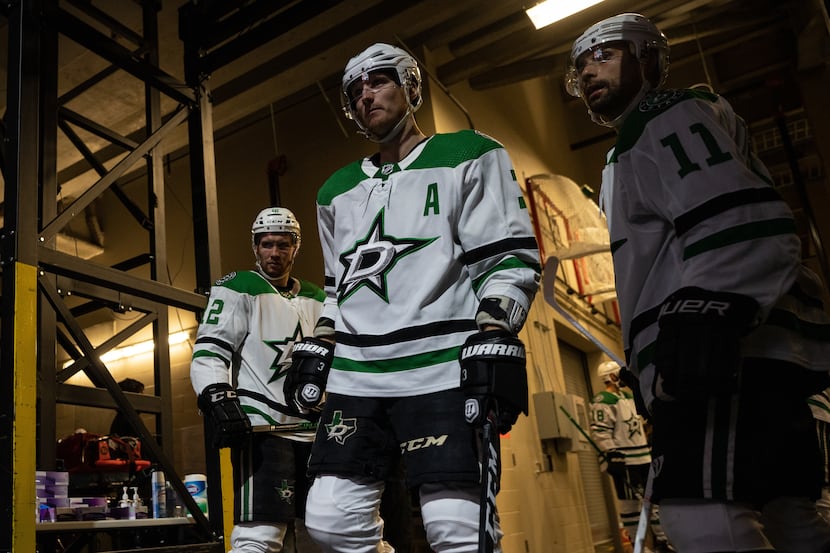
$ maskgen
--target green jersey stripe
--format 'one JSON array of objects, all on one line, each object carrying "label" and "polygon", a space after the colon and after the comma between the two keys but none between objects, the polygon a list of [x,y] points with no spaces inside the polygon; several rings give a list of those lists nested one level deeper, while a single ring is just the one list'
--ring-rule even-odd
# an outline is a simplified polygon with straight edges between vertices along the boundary
[{"label": "green jersey stripe", "polygon": [[331,367],[343,371],[371,373],[386,373],[404,371],[455,361],[459,358],[460,346],[409,356],[373,361],[358,361],[335,356]]},{"label": "green jersey stripe", "polygon": [[683,259],[687,260],[698,255],[726,246],[765,237],[792,234],[796,232],[794,221],[788,218],[770,220],[747,223],[726,229],[691,244],[684,249]]}]

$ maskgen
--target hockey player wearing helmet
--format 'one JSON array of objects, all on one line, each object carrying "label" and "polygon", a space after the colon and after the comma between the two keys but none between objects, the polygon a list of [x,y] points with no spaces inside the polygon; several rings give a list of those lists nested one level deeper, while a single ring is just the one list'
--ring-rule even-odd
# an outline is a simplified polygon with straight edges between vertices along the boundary
[{"label": "hockey player wearing helmet", "polygon": [[629,368],[636,377],[653,426],[653,496],[660,504],[662,525],[675,547],[685,553],[783,551],[794,553],[830,551],[830,532],[817,516],[812,502],[821,490],[821,466],[806,397],[827,387],[830,364],[830,342],[805,330],[829,321],[812,291],[816,276],[801,265],[799,241],[790,209],[771,186],[772,178],[750,150],[746,125],[722,96],[698,90],[662,88],[668,65],[669,44],[662,32],[643,15],[624,13],[594,24],[574,42],[566,84],[568,91],[582,98],[594,122],[615,128],[618,141],[608,155],[599,199],[609,226],[617,288]]},{"label": "hockey player wearing helmet", "polygon": [[[605,386],[604,390],[595,395],[591,401],[591,432],[595,442],[604,455],[603,469],[612,477],[618,501],[621,525],[632,538],[636,534],[651,458],[650,449],[642,419],[639,414],[631,391],[620,380],[621,367],[614,361],[605,361],[596,368],[598,376]],[[656,508],[652,513],[651,526],[654,537],[654,550],[658,552],[672,551],[659,522]]]},{"label": "hockey player wearing helmet", "polygon": [[[234,527],[229,541],[233,553],[280,553],[291,528],[299,551],[312,553],[320,550],[303,529],[305,499],[309,483],[305,471],[318,413],[300,413],[283,396],[283,384],[294,344],[313,332],[314,325],[321,312],[324,293],[319,287],[290,275],[301,241],[301,227],[292,212],[284,207],[271,207],[261,210],[251,226],[251,237],[256,269],[233,272],[221,278],[212,286],[206,309],[198,329],[191,364],[191,380],[215,448],[231,447],[234,487]],[[267,426],[275,432],[254,431]],[[279,426],[288,426],[290,430],[280,431]]]},{"label": "hockey player wearing helmet", "polygon": [[[379,42],[347,61],[342,84],[344,109],[366,138],[378,143],[378,152],[336,171],[321,187],[317,197],[318,226],[325,263],[326,302],[310,348],[319,353],[307,363],[297,361],[295,385],[285,391],[304,407],[313,407],[316,394],[303,394],[305,383],[318,386],[316,367],[329,366],[325,404],[309,464],[314,479],[307,503],[307,525],[312,536],[329,552],[391,551],[381,538],[382,521],[378,515],[378,503],[395,454],[402,451],[407,483],[418,495],[427,538],[433,551],[473,552],[478,550],[480,479],[476,434],[485,413],[497,404],[500,430],[505,433],[527,408],[527,383],[523,347],[517,337],[538,287],[540,257],[529,217],[506,150],[493,139],[471,130],[425,136],[413,117],[422,100],[420,71],[414,59],[402,49]],[[322,343],[337,347],[332,358]]]}]

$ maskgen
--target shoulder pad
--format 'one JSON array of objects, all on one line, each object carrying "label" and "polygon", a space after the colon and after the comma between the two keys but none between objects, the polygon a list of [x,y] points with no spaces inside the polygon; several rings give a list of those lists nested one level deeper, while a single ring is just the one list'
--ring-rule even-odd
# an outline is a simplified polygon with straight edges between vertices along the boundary
[{"label": "shoulder pad", "polygon": [[604,404],[613,405],[617,403],[619,398],[614,394],[610,392],[606,391],[602,391],[597,394],[593,397],[592,403],[600,403]]}]

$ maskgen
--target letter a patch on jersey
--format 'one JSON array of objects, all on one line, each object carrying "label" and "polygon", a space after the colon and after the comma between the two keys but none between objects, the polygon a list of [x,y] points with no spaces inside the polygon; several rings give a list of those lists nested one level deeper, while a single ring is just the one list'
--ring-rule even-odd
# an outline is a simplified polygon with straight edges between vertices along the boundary
[{"label": "letter a patch on jersey", "polygon": [[424,207],[423,216],[429,215],[431,210],[433,214],[438,215],[440,211],[438,189],[437,183],[432,183],[427,186],[426,198]]}]

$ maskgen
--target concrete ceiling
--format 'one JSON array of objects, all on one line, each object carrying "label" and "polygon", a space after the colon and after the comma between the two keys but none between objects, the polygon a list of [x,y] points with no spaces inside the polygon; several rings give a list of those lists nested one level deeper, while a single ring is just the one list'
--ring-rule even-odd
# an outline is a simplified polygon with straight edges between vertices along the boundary
[{"label": "concrete ceiling", "polygon": [[[203,54],[228,61],[210,74],[207,81],[214,103],[214,129],[221,129],[273,104],[286,103],[315,94],[326,94],[333,106],[338,107],[337,86],[345,59],[371,42],[384,41],[404,46],[417,54],[432,51],[439,62],[428,74],[450,89],[463,81],[478,91],[525,79],[563,74],[570,44],[581,31],[596,20],[625,11],[641,12],[659,25],[670,38],[672,65],[701,64],[710,83],[721,92],[739,94],[792,70],[797,64],[797,36],[810,18],[820,11],[819,0],[609,0],[539,31],[535,30],[523,10],[527,0],[293,0],[276,9],[270,0],[248,0],[227,17],[248,18],[248,25]],[[124,71],[114,71],[95,86],[64,103],[63,107],[125,137],[143,137],[145,92],[142,81]],[[64,0],[58,6],[130,51],[138,51],[143,30],[140,3],[121,0]],[[110,62],[63,35],[59,39],[58,87],[60,96],[111,66]],[[173,81],[184,82],[184,53],[179,31],[180,2],[163,1],[159,15],[159,68]],[[75,146],[59,131],[57,168],[63,193],[71,195],[91,185],[98,177]],[[99,161],[110,168],[124,151],[92,133],[73,127]],[[267,38],[253,51],[236,57],[231,44],[237,39],[258,33]],[[166,144],[169,151],[186,145],[186,132],[182,127]],[[0,15],[0,44],[7,44],[8,21]],[[168,115],[178,103],[163,95],[162,112]],[[0,62],[0,87],[7,83],[5,56]],[[5,112],[6,94],[0,95],[0,111]]]}]

